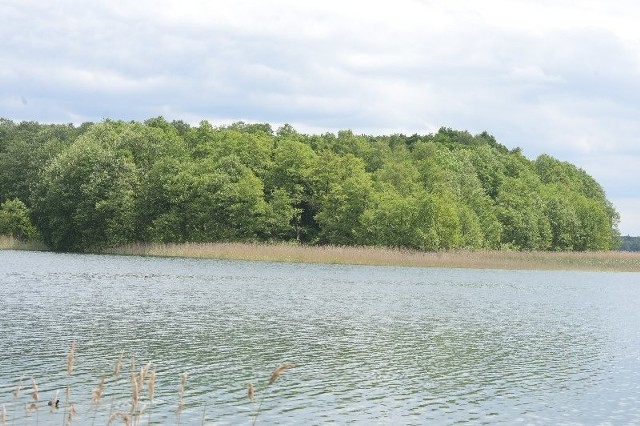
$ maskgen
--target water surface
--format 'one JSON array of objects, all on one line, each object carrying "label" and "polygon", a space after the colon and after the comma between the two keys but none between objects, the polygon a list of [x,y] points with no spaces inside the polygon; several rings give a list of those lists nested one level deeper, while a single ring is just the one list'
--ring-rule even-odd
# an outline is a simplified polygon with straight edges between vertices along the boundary
[{"label": "water surface", "polygon": [[[129,364],[133,356],[138,368],[150,360],[158,375],[155,400],[143,415],[154,424],[175,424],[180,373],[189,373],[180,423],[249,424],[262,399],[258,422],[286,424],[455,424],[640,423],[640,275],[625,273],[511,271],[321,265],[0,251],[0,401],[16,424],[62,424],[63,408],[52,414],[44,402],[58,391],[62,401],[67,383],[78,412],[77,423],[106,424],[110,413],[130,410]],[[33,376],[38,381],[41,395],[37,411],[25,415]],[[265,387],[272,370],[285,361],[296,365],[270,387]],[[100,405],[91,404],[91,392],[103,374],[109,378]],[[78,342],[78,355],[72,376],[67,376],[67,354],[71,341]],[[125,363],[120,379],[111,378],[116,358],[124,351]],[[248,382],[256,385],[257,401],[251,404],[245,395]],[[23,390],[16,402],[11,393],[23,377]]]}]

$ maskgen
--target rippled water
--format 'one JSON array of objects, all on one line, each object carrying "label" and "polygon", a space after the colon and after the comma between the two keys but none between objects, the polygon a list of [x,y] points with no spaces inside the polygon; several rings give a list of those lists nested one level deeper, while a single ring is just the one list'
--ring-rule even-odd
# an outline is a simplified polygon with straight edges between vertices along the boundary
[{"label": "rippled water", "polygon": [[[52,414],[44,402],[58,391],[63,402],[65,386],[70,383],[71,400],[77,408],[76,424],[105,424],[110,413],[130,410],[128,369],[132,354],[139,366],[151,360],[158,374],[154,404],[146,409],[143,423],[176,424],[180,373],[188,373],[181,424],[249,424],[262,399],[258,423],[301,424],[421,424],[488,423],[492,424],[609,423],[640,423],[640,275],[629,273],[543,272],[309,265],[229,261],[100,256],[0,251],[0,403],[5,405],[8,420],[20,424],[62,424],[64,406]],[[91,404],[91,392],[102,374],[110,376],[119,353],[127,355],[121,379],[108,378],[101,405]],[[39,382],[40,398],[38,410],[25,415],[25,404],[30,402],[31,376]],[[264,387],[274,367],[286,361],[296,364],[268,389]],[[66,355],[73,340],[79,345],[73,376],[66,376]],[[246,385],[251,382],[256,385],[257,401],[251,404],[246,397]],[[12,394],[22,376],[24,386],[16,402]]]}]

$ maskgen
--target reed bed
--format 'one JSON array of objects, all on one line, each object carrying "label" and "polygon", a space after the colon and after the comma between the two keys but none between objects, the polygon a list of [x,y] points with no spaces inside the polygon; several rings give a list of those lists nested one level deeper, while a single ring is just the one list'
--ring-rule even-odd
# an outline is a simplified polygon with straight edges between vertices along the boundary
[{"label": "reed bed", "polygon": [[[73,392],[70,383],[64,387],[64,397],[59,398],[59,390],[49,398],[41,398],[38,381],[34,378],[20,377],[11,392],[12,404],[0,404],[0,426],[20,424],[59,424],[66,426],[77,424],[103,424],[110,425],[123,424],[128,426],[162,424],[170,424],[181,425],[181,415],[185,409],[185,400],[188,395],[188,373],[175,374],[178,389],[174,399],[165,397],[163,403],[175,406],[175,418],[167,418],[167,409],[163,410],[163,417],[160,421],[152,418],[157,380],[157,373],[153,364],[149,362],[141,366],[137,365],[134,357],[131,358],[129,379],[120,376],[124,353],[117,358],[113,372],[100,375],[96,380],[97,384],[85,398],[77,392]],[[260,404],[255,405],[256,388],[250,383],[246,403],[249,407],[247,421],[255,425],[261,411],[262,403],[276,380],[295,365],[286,362],[275,368],[260,390]],[[70,380],[74,372],[74,365],[78,357],[78,346],[74,340],[71,345],[67,358],[66,377]],[[205,405],[200,424],[204,425],[211,421],[207,418]],[[122,392],[123,387],[129,386],[130,393]],[[193,416],[188,423],[193,424]]]},{"label": "reed bed", "polygon": [[17,239],[12,236],[8,235],[0,235],[0,250],[20,250],[39,251],[43,251],[48,249],[42,242],[36,241],[22,241]]},{"label": "reed bed", "polygon": [[221,259],[310,263],[425,267],[495,269],[621,271],[640,272],[640,253],[615,251],[599,252],[524,252],[501,250],[459,250],[432,252],[426,252],[378,247],[322,246],[312,246],[278,243],[269,244],[251,243],[193,243],[173,244],[137,243],[101,251],[109,254]]}]

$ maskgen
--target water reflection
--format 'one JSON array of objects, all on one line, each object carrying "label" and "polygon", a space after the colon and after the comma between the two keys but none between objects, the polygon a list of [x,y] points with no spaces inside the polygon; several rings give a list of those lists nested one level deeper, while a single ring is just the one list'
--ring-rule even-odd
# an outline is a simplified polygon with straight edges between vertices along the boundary
[{"label": "water reflection", "polygon": [[[265,395],[259,420],[268,423],[392,423],[412,424],[470,422],[479,423],[640,422],[638,399],[640,363],[637,324],[639,315],[632,302],[639,294],[634,274],[485,271],[273,264],[264,263],[0,252],[1,301],[0,404],[12,405],[11,392],[20,376],[37,378],[46,397],[70,383],[80,412],[91,412],[90,395],[101,374],[109,374],[120,352],[135,357],[137,364],[152,360],[159,374],[152,420],[161,423],[174,422],[180,373],[189,372],[182,422],[200,424],[203,415],[216,424],[246,423],[255,407],[246,400],[246,384],[255,383],[260,398],[272,369],[284,360],[297,364]],[[130,386],[125,378],[108,384],[109,396],[125,408]],[[66,353],[72,339],[79,344],[78,366],[72,378],[66,376]],[[97,410],[104,420],[113,408],[106,404]],[[38,423],[48,422],[43,411]]]}]

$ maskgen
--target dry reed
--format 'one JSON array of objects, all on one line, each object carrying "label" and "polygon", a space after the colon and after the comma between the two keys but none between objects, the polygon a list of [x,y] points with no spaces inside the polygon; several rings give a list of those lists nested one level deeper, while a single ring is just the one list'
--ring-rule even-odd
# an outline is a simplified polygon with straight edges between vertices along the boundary
[{"label": "dry reed", "polygon": [[290,363],[284,363],[277,367],[273,372],[270,377],[268,384],[269,385],[273,384],[286,370],[291,368],[295,366],[294,365]]},{"label": "dry reed", "polygon": [[73,420],[77,414],[77,410],[75,404],[70,404],[66,414],[67,424],[68,425],[70,426],[72,424]]},{"label": "dry reed", "polygon": [[110,415],[107,424],[109,425],[114,421],[119,418],[120,418],[125,426],[129,426],[131,424],[129,416],[126,414],[121,412],[117,412]]},{"label": "dry reed", "polygon": [[[156,390],[157,374],[151,362],[136,370],[135,360],[132,356],[130,377],[131,393],[131,412],[127,413],[120,410],[113,411],[113,401],[108,413],[105,418],[108,425],[118,420],[126,425],[139,425],[142,420],[142,415],[146,408],[153,405]],[[85,404],[71,400],[71,387],[69,383],[65,387],[65,395],[64,412],[62,416],[62,425],[71,425],[75,421],[83,421],[77,417],[82,407],[87,407],[87,411],[93,411],[93,419],[90,424],[95,424],[99,413],[99,406],[105,394],[105,389],[118,381],[116,377],[109,381],[109,374],[100,376],[95,387],[91,390],[90,401]],[[13,421],[8,421],[7,407],[3,404],[0,413],[0,426],[8,424],[14,424],[16,420],[16,406],[19,402],[24,408],[26,417],[35,412],[37,416],[40,400],[39,385],[35,378],[31,379],[31,392],[26,394],[22,393],[24,377],[21,377],[12,392],[14,400]],[[180,375],[180,381],[178,391],[178,403],[176,411],[176,424],[180,424],[182,413],[185,407],[185,399],[188,374],[185,372]],[[294,366],[290,363],[283,363],[275,368],[267,380],[266,388],[270,388],[287,370]],[[67,376],[71,376],[74,371],[74,367],[78,354],[78,347],[74,340],[71,345],[67,358]],[[57,410],[59,401],[57,390],[52,398],[47,402],[52,414]],[[254,402],[256,390],[253,384],[249,383],[247,389],[247,394],[250,401]],[[118,374],[124,355],[122,353],[117,360],[114,375]],[[202,413],[202,425],[207,421],[207,406],[205,403]],[[263,392],[261,401],[253,419],[254,425],[265,396]],[[147,389],[147,405],[142,405],[146,402],[142,394]],[[149,410],[148,424],[151,424],[151,410]],[[39,423],[38,418],[34,422]],[[127,400],[121,403],[126,404]]]},{"label": "dry reed", "polygon": [[113,376],[117,378],[118,377],[119,377],[122,364],[124,356],[124,353],[121,353],[114,367],[114,369]]},{"label": "dry reed", "polygon": [[308,246],[296,244],[220,243],[194,243],[172,244],[138,243],[101,251],[110,254],[172,257],[205,258],[306,263],[375,265],[386,266],[438,267],[451,268],[570,270],[591,270],[640,272],[640,253],[615,251],[597,252],[548,252],[532,251],[526,252],[502,250],[456,250],[431,252],[379,247],[327,246]]},{"label": "dry reed", "polygon": [[21,377],[18,383],[12,393],[14,397],[14,400],[17,400],[20,394],[20,392],[22,388],[22,384],[23,378]]},{"label": "dry reed", "polygon": [[[266,387],[268,388],[275,383],[280,376],[287,370],[294,367],[294,365],[290,363],[286,362],[276,367],[270,376]],[[259,414],[260,414],[263,401],[265,397],[265,393],[263,392],[257,409],[253,417],[252,425],[255,425]],[[255,391],[252,384],[249,384],[249,398],[252,402]]]},{"label": "dry reed", "polygon": [[39,393],[37,383],[35,379],[33,378],[31,379],[32,383],[32,389],[31,396],[34,401],[37,402],[39,401]]},{"label": "dry reed", "polygon": [[176,411],[177,415],[177,423],[179,426],[180,422],[180,415],[184,407],[184,394],[186,389],[187,373],[185,372],[181,374],[180,379],[180,384],[178,392],[179,398],[177,409]]},{"label": "dry reed", "polygon": [[12,236],[8,235],[0,235],[0,250],[15,250],[38,251],[44,251],[48,249],[42,242],[38,241],[24,241],[17,239]]},{"label": "dry reed", "polygon": [[105,377],[103,376],[102,375],[98,384],[92,391],[92,400],[96,405],[100,403],[104,391],[104,387]]},{"label": "dry reed", "polygon": [[247,394],[249,401],[253,402],[255,398],[255,389],[253,384],[251,383],[248,384],[248,389]]},{"label": "dry reed", "polygon": [[74,363],[76,356],[76,350],[77,350],[75,341],[73,341],[67,357],[67,376],[71,376],[73,371]]}]

